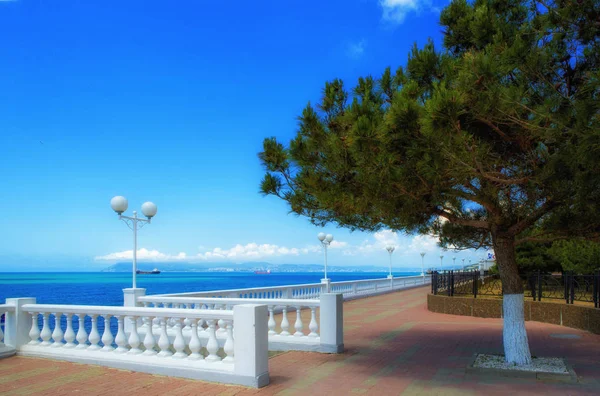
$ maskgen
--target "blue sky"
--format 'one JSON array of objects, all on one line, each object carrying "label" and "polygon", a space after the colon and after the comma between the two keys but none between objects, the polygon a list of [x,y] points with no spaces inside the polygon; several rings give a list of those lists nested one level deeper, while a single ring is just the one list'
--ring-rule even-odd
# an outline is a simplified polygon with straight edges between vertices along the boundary
[{"label": "blue sky", "polygon": [[[116,260],[123,261],[131,255],[131,233],[109,208],[109,200],[116,194],[129,198],[130,212],[148,199],[158,204],[158,214],[153,224],[140,231],[139,247],[146,249],[141,257],[168,260],[203,261],[246,261],[259,260],[283,263],[320,263],[316,234],[322,230],[290,214],[284,202],[258,195],[258,185],[263,173],[257,157],[264,137],[275,136],[286,142],[296,133],[296,118],[308,101],[317,102],[325,81],[340,77],[351,87],[360,75],[379,75],[387,65],[395,67],[405,63],[412,43],[424,44],[429,36],[439,43],[441,38],[438,15],[447,0],[267,1],[254,2],[160,1],[90,2],[84,1],[0,0],[0,208],[0,269],[99,269]],[[398,235],[387,232],[377,234],[353,233],[330,226],[324,231],[333,233],[338,242],[330,252],[331,265],[387,264],[384,244],[391,241],[399,246],[395,257],[399,267],[420,265],[419,251],[426,250],[426,266],[439,264],[439,251],[433,238]],[[483,253],[459,253],[456,257],[477,260]]]}]

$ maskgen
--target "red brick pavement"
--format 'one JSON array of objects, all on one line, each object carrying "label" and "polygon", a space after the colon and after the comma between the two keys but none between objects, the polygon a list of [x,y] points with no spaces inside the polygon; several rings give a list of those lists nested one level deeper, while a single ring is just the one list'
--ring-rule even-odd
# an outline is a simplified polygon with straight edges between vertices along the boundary
[{"label": "red brick pavement", "polygon": [[[289,352],[270,358],[271,385],[260,390],[194,381],[57,361],[17,357],[0,360],[0,395],[59,395],[68,394],[97,395],[238,395],[259,394],[298,395],[304,394],[323,395],[375,394],[380,395],[466,395],[473,394],[492,395],[521,394],[568,395],[600,394],[600,336],[569,328],[536,322],[526,322],[532,353],[537,356],[557,356],[566,358],[579,376],[579,384],[570,384],[548,381],[469,374],[464,369],[474,353],[501,353],[501,320],[456,316],[432,313],[426,310],[426,295],[429,288],[421,288],[344,303],[346,350],[344,354],[334,355],[300,352]],[[575,339],[555,338],[551,334],[573,334],[579,337]]]}]

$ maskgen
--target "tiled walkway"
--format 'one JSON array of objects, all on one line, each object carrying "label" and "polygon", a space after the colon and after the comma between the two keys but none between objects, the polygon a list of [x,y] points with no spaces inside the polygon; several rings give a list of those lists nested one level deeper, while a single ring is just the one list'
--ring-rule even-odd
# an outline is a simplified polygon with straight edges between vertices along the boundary
[{"label": "tiled walkway", "polygon": [[[314,353],[290,352],[273,357],[270,361],[271,385],[260,390],[214,384],[48,360],[17,357],[0,360],[0,395],[58,395],[69,394],[92,395],[244,395],[256,393],[286,395],[349,395],[354,394],[401,395],[519,395],[523,394],[564,395],[600,394],[600,336],[569,328],[533,322],[527,323],[532,353],[537,356],[565,356],[580,377],[578,385],[526,379],[495,377],[467,374],[464,368],[474,352],[501,352],[501,321],[497,319],[486,319],[430,313],[426,308],[427,287],[385,295],[344,303],[346,352],[340,355],[327,355]],[[579,338],[556,338],[555,334],[573,334]]]}]

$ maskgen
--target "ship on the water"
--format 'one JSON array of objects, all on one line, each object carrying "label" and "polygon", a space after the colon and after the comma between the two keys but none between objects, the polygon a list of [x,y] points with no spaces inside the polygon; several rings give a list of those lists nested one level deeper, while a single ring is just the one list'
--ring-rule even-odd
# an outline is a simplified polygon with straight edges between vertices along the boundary
[{"label": "ship on the water", "polygon": [[271,274],[271,270],[258,270],[253,273],[257,274]]},{"label": "ship on the water", "polygon": [[151,271],[145,271],[137,270],[136,273],[139,274],[159,274],[162,272],[156,268],[155,268]]}]

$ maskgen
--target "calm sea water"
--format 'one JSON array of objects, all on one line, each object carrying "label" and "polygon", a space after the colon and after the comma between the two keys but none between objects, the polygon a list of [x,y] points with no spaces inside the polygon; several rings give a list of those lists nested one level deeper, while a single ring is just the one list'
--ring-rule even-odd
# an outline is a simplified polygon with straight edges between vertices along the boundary
[{"label": "calm sea water", "polygon": [[[84,272],[86,273],[0,273],[0,303],[11,297],[36,297],[39,304],[63,304],[119,306],[123,304],[123,288],[131,287],[131,273]],[[138,275],[137,279],[138,287],[147,288],[146,295],[157,294],[244,288],[313,283],[319,283],[323,273],[275,273],[264,275],[245,272],[164,272],[158,275]],[[329,274],[332,282],[351,280],[385,278],[387,274],[382,272],[371,273],[361,272],[337,272]],[[418,274],[410,272],[395,272],[394,276],[409,276]]]}]

